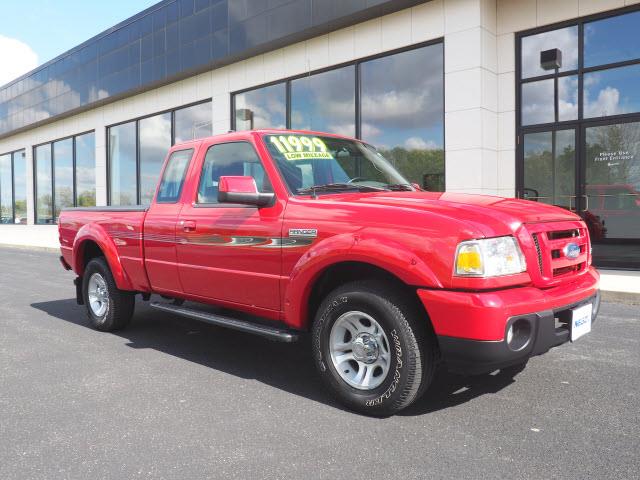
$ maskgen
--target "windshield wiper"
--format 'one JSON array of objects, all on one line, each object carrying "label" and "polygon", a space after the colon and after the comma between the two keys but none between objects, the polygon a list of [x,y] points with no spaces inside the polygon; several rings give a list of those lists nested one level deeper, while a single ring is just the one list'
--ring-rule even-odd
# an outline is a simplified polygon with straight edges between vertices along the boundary
[{"label": "windshield wiper", "polygon": [[386,190],[397,191],[414,191],[414,187],[410,184],[404,183],[402,184],[390,184],[385,186]]},{"label": "windshield wiper", "polygon": [[322,191],[329,191],[327,192],[337,191],[356,190],[360,192],[373,192],[384,191],[385,188],[364,185],[360,185],[353,183],[330,183],[326,184],[316,185],[310,187],[297,189],[297,194],[311,194],[315,197],[317,192]]}]

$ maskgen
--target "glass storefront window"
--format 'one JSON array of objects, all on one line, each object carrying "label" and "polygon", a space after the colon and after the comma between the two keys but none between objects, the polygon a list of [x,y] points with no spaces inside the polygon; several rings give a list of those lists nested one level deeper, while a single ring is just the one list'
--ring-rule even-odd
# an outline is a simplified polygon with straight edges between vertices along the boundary
[{"label": "glass storefront window", "polygon": [[52,178],[53,180],[51,149],[51,144],[47,144],[36,147],[34,150],[36,171],[36,223],[41,224],[48,224],[53,223],[53,205]]},{"label": "glass storefront window", "polygon": [[176,110],[174,114],[175,118],[175,124],[174,128],[175,132],[175,144],[199,138],[211,136],[212,132],[212,102],[206,102],[204,103]]},{"label": "glass storefront window", "polygon": [[340,134],[351,137],[355,136],[355,66],[349,66],[305,77],[291,81],[291,129],[308,130]]},{"label": "glass storefront window", "polygon": [[68,139],[57,141],[53,143],[54,175],[54,184],[55,188],[54,193],[55,206],[54,211],[54,218],[56,222],[62,208],[74,207],[73,167],[73,139],[69,138]]},{"label": "glass storefront window", "polygon": [[590,127],[585,129],[585,165],[586,219],[590,229],[594,254],[601,264],[632,266],[637,264],[640,257],[640,193],[640,122],[628,122]]},{"label": "glass storefront window", "polygon": [[14,211],[15,215],[14,222],[17,224],[27,224],[27,194],[26,190],[27,184],[26,161],[26,155],[24,150],[13,153],[14,192]]},{"label": "glass storefront window", "polygon": [[1,156],[0,157],[0,224],[8,224],[13,223],[13,184],[12,179],[13,175],[12,168],[12,154],[6,154]]},{"label": "glass storefront window", "polygon": [[236,130],[245,130],[267,128],[275,128],[282,129],[286,128],[286,83],[281,83],[275,85],[264,87],[234,95],[235,107],[235,126]]},{"label": "glass storefront window", "polygon": [[558,77],[558,121],[566,121],[578,119],[578,76],[576,75]]},{"label": "glass storefront window", "polygon": [[409,180],[428,190],[444,191],[444,146],[443,123],[444,110],[443,61],[443,44],[436,44],[361,63],[361,135],[363,139],[377,146],[388,160]]},{"label": "glass storefront window", "polygon": [[555,121],[554,94],[554,79],[550,79],[539,81],[526,83],[522,85],[522,103],[521,116],[523,125],[550,123]]},{"label": "glass storefront window", "polygon": [[139,150],[140,172],[140,204],[150,204],[154,196],[157,183],[164,160],[171,145],[171,113],[163,114],[145,118],[139,121]]},{"label": "glass storefront window", "polygon": [[640,112],[640,85],[637,80],[640,76],[640,64],[586,73],[584,77],[584,88],[583,97],[585,118],[600,117],[636,112]]},{"label": "glass storefront window", "polygon": [[136,122],[131,122],[115,126],[109,128],[109,157],[110,187],[110,205],[133,205],[137,204],[137,181],[136,150]]},{"label": "glass storefront window", "polygon": [[531,200],[572,209],[575,205],[575,133],[574,129],[562,130],[525,134],[524,139],[524,198]]},{"label": "glass storefront window", "polygon": [[[579,214],[588,226],[591,235],[595,265],[599,267],[640,268],[640,93],[640,38],[636,34],[640,25],[640,10],[613,16],[609,15],[596,19],[577,19],[575,25],[537,34],[526,34],[520,37],[521,74],[518,80],[521,94],[518,114],[521,121],[518,127],[519,196],[568,208]],[[540,65],[540,51],[557,47],[562,51],[563,65],[557,70],[544,70]],[[541,123],[549,131],[541,132]]]},{"label": "glass storefront window", "polygon": [[95,154],[95,135],[93,132],[75,137],[76,173],[76,193],[77,199],[76,204],[81,207],[96,206],[96,187]]},{"label": "glass storefront window", "polygon": [[638,34],[638,27],[640,23],[640,11],[626,14],[586,23],[584,27],[584,66],[589,67],[625,61],[640,58],[640,38]]},{"label": "glass storefront window", "polygon": [[521,72],[522,78],[528,78],[545,75],[554,72],[543,69],[540,63],[540,52],[557,48],[562,52],[562,66],[558,72],[563,72],[577,70],[578,66],[578,35],[579,37],[577,25],[564,28],[527,36],[522,38],[521,57]]},{"label": "glass storefront window", "polygon": [[212,101],[206,102],[143,118],[109,128],[110,147],[108,154],[108,161],[110,173],[110,205],[121,205],[150,204],[153,200],[161,169],[169,149],[172,145],[172,130],[174,144],[210,136],[212,132]]}]

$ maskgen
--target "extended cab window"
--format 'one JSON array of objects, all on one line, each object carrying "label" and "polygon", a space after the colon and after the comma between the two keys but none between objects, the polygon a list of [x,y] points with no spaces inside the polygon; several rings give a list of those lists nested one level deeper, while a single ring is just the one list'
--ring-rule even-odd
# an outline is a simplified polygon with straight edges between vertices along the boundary
[{"label": "extended cab window", "polygon": [[170,157],[165,168],[159,188],[156,203],[176,203],[180,196],[185,177],[186,172],[193,153],[193,148],[186,150],[181,150],[173,152]]},{"label": "extended cab window", "polygon": [[234,142],[214,145],[208,149],[203,166],[198,193],[198,203],[213,204],[218,202],[218,184],[220,176],[250,176],[254,178],[259,192],[264,193],[273,191],[259,157],[251,144],[244,142]]}]

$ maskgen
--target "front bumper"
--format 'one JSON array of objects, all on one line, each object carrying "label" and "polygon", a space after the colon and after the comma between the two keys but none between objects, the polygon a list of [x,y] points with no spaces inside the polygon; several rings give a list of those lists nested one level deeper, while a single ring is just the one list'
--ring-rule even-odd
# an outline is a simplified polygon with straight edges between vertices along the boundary
[{"label": "front bumper", "polygon": [[[449,370],[457,373],[472,374],[484,373],[525,362],[532,356],[539,355],[570,340],[569,327],[572,309],[592,302],[592,323],[596,318],[600,304],[598,285],[599,276],[594,268],[575,281],[556,287],[544,290],[533,287],[523,287],[490,292],[458,292],[438,290],[419,290],[418,294],[428,312],[436,334],[442,356]],[[510,325],[518,323],[529,327],[528,340],[522,345],[507,344],[506,333]]]}]

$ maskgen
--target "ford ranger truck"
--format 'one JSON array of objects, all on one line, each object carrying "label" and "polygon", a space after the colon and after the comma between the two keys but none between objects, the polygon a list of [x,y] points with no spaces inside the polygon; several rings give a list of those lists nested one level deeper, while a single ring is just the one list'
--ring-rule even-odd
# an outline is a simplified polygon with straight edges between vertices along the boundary
[{"label": "ford ranger truck", "polygon": [[307,331],[319,374],[329,391],[349,408],[370,415],[389,416],[415,402],[428,387],[440,362],[453,372],[475,374],[513,367],[519,370],[531,357],[587,334],[599,310],[598,272],[592,267],[590,240],[586,224],[570,211],[530,201],[483,195],[426,192],[408,181],[376,148],[362,141],[335,135],[302,131],[264,130],[231,133],[174,145],[166,157],[153,201],[149,206],[120,206],[65,209],[58,218],[63,267],[75,271],[77,302],[85,305],[90,323],[100,331],[125,328],[133,314],[136,294],[159,299],[150,304],[154,309],[286,342],[296,341]]}]

